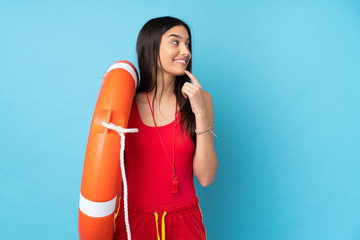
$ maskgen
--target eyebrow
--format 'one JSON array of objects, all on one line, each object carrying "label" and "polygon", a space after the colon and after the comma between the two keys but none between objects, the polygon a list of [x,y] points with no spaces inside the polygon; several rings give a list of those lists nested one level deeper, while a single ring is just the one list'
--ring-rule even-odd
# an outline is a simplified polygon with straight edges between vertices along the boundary
[{"label": "eyebrow", "polygon": [[[179,35],[175,34],[170,34],[168,37],[168,38],[172,36],[177,38],[181,39],[183,38]],[[185,41],[189,41],[190,40],[190,36],[189,38]]]}]

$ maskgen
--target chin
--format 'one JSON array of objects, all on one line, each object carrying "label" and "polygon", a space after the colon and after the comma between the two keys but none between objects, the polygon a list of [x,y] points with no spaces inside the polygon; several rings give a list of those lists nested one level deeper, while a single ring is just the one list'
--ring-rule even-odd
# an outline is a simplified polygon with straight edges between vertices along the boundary
[{"label": "chin", "polygon": [[177,76],[181,76],[185,75],[185,74],[184,70],[187,68],[181,68],[183,69],[176,70],[174,71],[174,75]]},{"label": "chin", "polygon": [[179,72],[178,74],[175,74],[175,76],[180,76],[187,75],[183,72]]},{"label": "chin", "polygon": [[168,69],[167,71],[165,70],[164,72],[168,72],[166,73],[174,76],[181,76],[185,75],[184,69],[185,70],[186,68],[185,67],[181,68],[176,67],[178,68]]}]

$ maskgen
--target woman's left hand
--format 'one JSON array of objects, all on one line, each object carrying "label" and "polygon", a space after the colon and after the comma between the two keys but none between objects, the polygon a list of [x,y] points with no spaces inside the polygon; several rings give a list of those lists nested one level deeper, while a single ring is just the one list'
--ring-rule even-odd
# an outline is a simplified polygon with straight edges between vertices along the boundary
[{"label": "woman's left hand", "polygon": [[206,114],[206,109],[205,104],[202,93],[202,88],[198,81],[193,74],[192,75],[189,71],[185,70],[185,72],[190,78],[193,82],[194,83],[185,82],[181,90],[183,95],[185,98],[189,98],[192,110],[195,115],[196,116],[200,116]]}]

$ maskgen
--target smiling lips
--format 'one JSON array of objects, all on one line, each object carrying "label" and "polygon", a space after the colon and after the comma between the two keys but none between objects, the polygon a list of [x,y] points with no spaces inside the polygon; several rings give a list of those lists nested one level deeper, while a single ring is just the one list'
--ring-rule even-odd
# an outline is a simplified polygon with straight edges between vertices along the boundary
[{"label": "smiling lips", "polygon": [[184,65],[187,65],[186,60],[187,59],[174,59],[174,61]]}]

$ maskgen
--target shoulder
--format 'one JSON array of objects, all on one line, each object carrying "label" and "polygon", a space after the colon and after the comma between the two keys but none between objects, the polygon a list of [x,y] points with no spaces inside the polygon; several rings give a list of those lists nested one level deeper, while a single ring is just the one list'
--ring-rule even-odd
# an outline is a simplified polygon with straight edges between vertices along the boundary
[{"label": "shoulder", "polygon": [[134,97],[137,101],[138,103],[142,103],[146,101],[146,94],[143,92],[138,92],[140,93],[136,93]]},{"label": "shoulder", "polygon": [[142,108],[148,106],[148,102],[147,100],[146,93],[144,92],[139,92],[138,94],[137,92],[134,98],[134,100],[136,99],[137,104],[138,108]]}]

